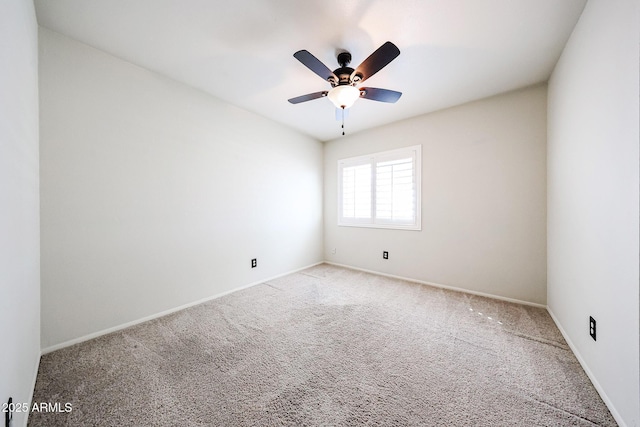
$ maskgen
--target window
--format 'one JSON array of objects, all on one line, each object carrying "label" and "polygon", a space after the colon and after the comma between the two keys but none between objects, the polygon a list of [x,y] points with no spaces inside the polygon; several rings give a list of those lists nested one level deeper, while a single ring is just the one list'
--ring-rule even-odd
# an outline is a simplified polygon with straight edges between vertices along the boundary
[{"label": "window", "polygon": [[338,226],[352,226],[417,230],[421,230],[420,203],[421,161],[421,145],[341,160],[338,161]]}]

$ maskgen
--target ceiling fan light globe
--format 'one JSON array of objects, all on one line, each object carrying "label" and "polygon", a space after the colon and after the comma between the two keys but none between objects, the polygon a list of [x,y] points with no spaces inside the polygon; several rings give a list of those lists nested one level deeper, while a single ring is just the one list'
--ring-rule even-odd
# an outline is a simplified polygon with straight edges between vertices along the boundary
[{"label": "ceiling fan light globe", "polygon": [[351,107],[354,103],[360,96],[360,91],[356,87],[348,85],[341,85],[335,87],[328,92],[328,97],[334,105],[338,108],[346,109]]}]

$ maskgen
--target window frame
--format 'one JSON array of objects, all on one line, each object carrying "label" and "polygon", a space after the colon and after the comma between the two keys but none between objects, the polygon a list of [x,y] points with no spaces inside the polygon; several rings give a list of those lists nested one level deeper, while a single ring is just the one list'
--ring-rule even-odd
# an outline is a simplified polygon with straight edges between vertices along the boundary
[{"label": "window frame", "polygon": [[[421,231],[421,166],[422,162],[421,145],[412,146],[352,157],[338,160],[337,165],[338,182],[337,221],[337,226],[407,230]],[[377,173],[376,168],[378,163],[396,159],[408,158],[412,158],[413,182],[415,193],[415,214],[412,222],[396,222],[386,219],[380,219],[376,217],[377,206],[376,193],[377,184],[376,179]],[[352,167],[366,164],[371,165],[371,170],[370,202],[371,214],[369,218],[343,218],[343,171],[345,167]]]}]

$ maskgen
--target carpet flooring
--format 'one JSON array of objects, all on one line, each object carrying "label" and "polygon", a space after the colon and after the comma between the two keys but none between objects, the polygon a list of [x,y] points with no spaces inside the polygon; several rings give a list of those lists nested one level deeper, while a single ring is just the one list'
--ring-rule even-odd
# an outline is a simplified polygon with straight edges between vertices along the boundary
[{"label": "carpet flooring", "polygon": [[456,292],[323,264],[142,324],[42,356],[33,402],[71,403],[72,411],[32,412],[28,426],[514,426],[610,426],[617,425],[546,311],[542,309]]}]

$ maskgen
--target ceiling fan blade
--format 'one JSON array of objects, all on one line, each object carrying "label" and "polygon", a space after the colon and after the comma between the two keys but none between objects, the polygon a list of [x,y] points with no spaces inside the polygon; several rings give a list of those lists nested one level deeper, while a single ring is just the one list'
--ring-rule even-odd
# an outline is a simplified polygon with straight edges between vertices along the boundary
[{"label": "ceiling fan blade", "polygon": [[326,91],[320,91],[322,92],[317,92],[304,95],[289,99],[288,101],[293,104],[297,104],[299,103],[308,101],[324,97],[326,97],[328,92]]},{"label": "ceiling fan blade", "polygon": [[352,75],[352,79],[357,75],[361,76],[359,82],[362,82],[369,78],[387,65],[392,61],[400,54],[400,50],[392,42],[388,41],[375,51],[356,68]]},{"label": "ceiling fan blade", "polygon": [[301,50],[296,52],[293,56],[297,59],[304,65],[316,74],[325,80],[325,81],[332,77],[337,81],[337,78],[333,72],[328,68],[319,60],[309,52],[306,50]]},{"label": "ceiling fan blade", "polygon": [[361,92],[361,98],[377,101],[390,103],[394,103],[401,97],[402,93],[396,91],[377,88],[365,87],[363,88],[358,88]]}]

